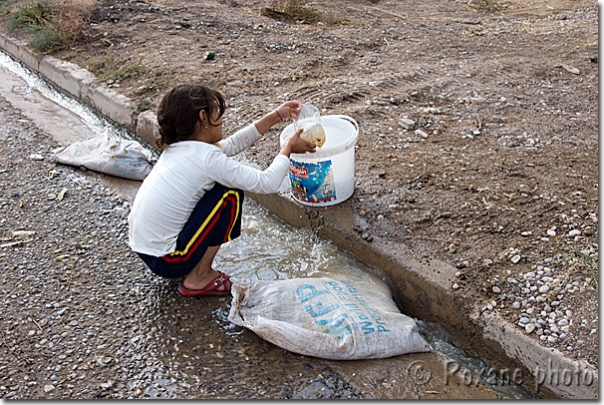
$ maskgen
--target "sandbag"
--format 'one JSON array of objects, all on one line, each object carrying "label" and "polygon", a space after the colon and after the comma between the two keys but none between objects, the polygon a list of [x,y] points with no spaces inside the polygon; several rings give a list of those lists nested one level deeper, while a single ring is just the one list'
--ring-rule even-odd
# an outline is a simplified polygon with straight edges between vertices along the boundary
[{"label": "sandbag", "polygon": [[81,167],[91,170],[119,177],[135,180],[143,180],[153,168],[154,159],[149,151],[143,148],[138,142],[110,136],[106,133],[81,142],[76,142],[66,147],[54,155],[54,160],[59,163]]},{"label": "sandbag", "polygon": [[408,353],[432,351],[429,345],[419,333],[415,321],[398,310],[386,285],[381,286],[355,285],[353,281],[327,278],[305,278],[299,279],[246,282],[234,282],[231,291],[233,297],[228,319],[234,324],[248,328],[264,339],[282,348],[299,354],[334,360],[346,360],[384,358]]}]

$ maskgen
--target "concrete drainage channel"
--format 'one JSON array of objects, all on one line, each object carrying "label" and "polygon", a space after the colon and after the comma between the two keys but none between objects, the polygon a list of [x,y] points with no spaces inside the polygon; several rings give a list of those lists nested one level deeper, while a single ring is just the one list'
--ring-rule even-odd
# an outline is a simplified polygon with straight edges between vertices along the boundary
[{"label": "concrete drainage channel", "polygon": [[[406,314],[441,326],[455,342],[479,357],[488,359],[493,367],[488,372],[498,371],[500,376],[514,381],[545,398],[598,399],[598,371],[585,362],[568,359],[558,350],[541,346],[494,312],[484,311],[478,305],[467,311],[468,306],[451,294],[449,287],[454,280],[457,269],[445,263],[434,260],[418,260],[405,246],[390,244],[375,239],[370,245],[353,232],[345,231],[352,228],[351,218],[337,206],[321,209],[300,206],[286,193],[280,195],[251,195],[252,198],[284,221],[298,228],[310,230],[320,238],[331,241],[341,249],[352,252],[366,264],[380,270],[390,280],[399,302]],[[94,110],[133,133],[147,145],[153,145],[157,132],[154,113],[150,111],[138,114],[129,99],[95,82],[95,77],[87,71],[72,64],[52,57],[35,54],[15,40],[0,35],[0,48],[29,68],[37,72],[59,89],[90,106]]]}]

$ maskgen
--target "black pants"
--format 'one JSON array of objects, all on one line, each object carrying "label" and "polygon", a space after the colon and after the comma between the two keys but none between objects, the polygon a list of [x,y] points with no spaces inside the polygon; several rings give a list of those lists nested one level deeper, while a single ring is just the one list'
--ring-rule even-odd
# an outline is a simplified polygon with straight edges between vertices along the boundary
[{"label": "black pants", "polygon": [[177,278],[187,275],[199,262],[205,253],[208,247],[220,245],[240,236],[241,230],[241,219],[244,194],[242,190],[229,189],[217,183],[211,190],[207,192],[197,204],[187,222],[178,237],[176,251],[162,257],[158,257],[137,253],[152,271],[159,276],[167,278]]}]

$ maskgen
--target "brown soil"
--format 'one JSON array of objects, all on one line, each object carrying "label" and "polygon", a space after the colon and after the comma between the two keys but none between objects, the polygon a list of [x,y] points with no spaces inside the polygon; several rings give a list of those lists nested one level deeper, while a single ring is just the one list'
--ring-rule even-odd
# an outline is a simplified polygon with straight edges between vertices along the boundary
[{"label": "brown soil", "polygon": [[[420,256],[442,260],[460,268],[454,293],[463,295],[465,285],[474,284],[483,294],[474,298],[483,306],[495,300],[495,309],[515,324],[524,313],[537,320],[542,310],[570,320],[553,343],[531,334],[544,344],[598,366],[598,3],[584,0],[439,1],[329,0],[309,4],[332,17],[319,23],[279,20],[284,16],[273,2],[230,0],[101,0],[93,15],[87,42],[53,54],[89,69],[108,84],[135,101],[140,109],[155,109],[164,91],[181,82],[204,82],[221,90],[229,101],[224,130],[230,133],[290,98],[318,106],[324,115],[341,114],[353,117],[361,127],[356,153],[356,191],[345,204],[359,216],[359,232],[406,244]],[[264,166],[278,150],[280,127],[272,130],[247,157]],[[532,286],[549,285],[549,293],[521,292],[528,272],[536,272]],[[415,125],[405,129],[401,118],[413,119]],[[520,309],[512,308],[515,296],[522,297]],[[545,303],[529,301],[530,296],[544,296]],[[203,59],[207,50],[216,53],[213,60]]]}]

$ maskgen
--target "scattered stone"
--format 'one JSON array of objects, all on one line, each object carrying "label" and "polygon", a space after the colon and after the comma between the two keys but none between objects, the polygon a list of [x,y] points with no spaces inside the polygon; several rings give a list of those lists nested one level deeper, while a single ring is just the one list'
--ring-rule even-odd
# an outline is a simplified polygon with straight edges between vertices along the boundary
[{"label": "scattered stone", "polygon": [[415,126],[415,121],[412,120],[407,118],[400,118],[398,122],[400,126],[404,128],[405,129],[410,130],[414,128]]},{"label": "scattered stone", "polygon": [[571,230],[568,234],[569,237],[573,237],[581,235],[581,231],[577,229],[572,229],[574,230]]},{"label": "scattered stone", "polygon": [[112,387],[113,385],[112,381],[110,380],[105,383],[100,384],[100,387],[104,389],[108,389]]},{"label": "scattered stone", "polygon": [[414,131],[416,135],[417,135],[425,139],[428,138],[428,134],[420,129],[418,129]]},{"label": "scattered stone", "polygon": [[471,104],[482,104],[486,103],[487,99],[482,97],[471,97],[469,100]]},{"label": "scattered stone", "polygon": [[533,323],[529,323],[525,325],[525,330],[527,334],[531,334],[536,329],[536,325]]},{"label": "scattered stone", "polygon": [[560,65],[562,68],[570,73],[577,75],[581,74],[580,73],[580,70],[574,67],[564,64]]},{"label": "scattered stone", "polygon": [[521,260],[521,256],[517,254],[515,255],[510,259],[512,263],[516,264]]},{"label": "scattered stone", "polygon": [[501,293],[501,289],[497,286],[493,286],[492,289],[493,292],[497,294],[500,294]]}]

